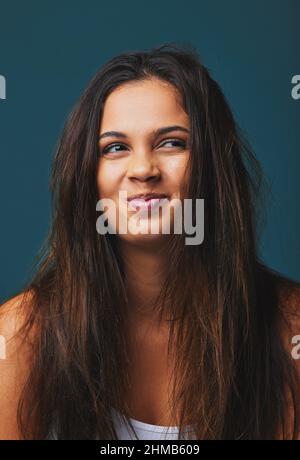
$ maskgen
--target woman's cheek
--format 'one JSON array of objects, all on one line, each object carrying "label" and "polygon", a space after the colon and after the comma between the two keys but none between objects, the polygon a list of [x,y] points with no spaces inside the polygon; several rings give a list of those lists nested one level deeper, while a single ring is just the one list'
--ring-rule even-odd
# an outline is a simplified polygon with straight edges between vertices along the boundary
[{"label": "woman's cheek", "polygon": [[100,196],[104,198],[113,198],[114,195],[118,194],[119,187],[119,183],[118,178],[120,175],[120,171],[117,165],[113,165],[103,161],[103,163],[98,166],[97,179],[97,185]]},{"label": "woman's cheek", "polygon": [[185,173],[185,171],[187,167],[188,160],[188,156],[183,156],[179,158],[170,159],[168,163],[167,169],[167,173],[170,178],[174,184],[181,185],[184,179]]}]

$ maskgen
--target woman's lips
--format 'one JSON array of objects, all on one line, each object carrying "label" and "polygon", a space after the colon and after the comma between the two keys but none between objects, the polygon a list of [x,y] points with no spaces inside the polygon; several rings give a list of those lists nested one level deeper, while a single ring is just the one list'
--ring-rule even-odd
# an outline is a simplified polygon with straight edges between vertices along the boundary
[{"label": "woman's lips", "polygon": [[140,198],[132,199],[128,202],[129,209],[135,210],[142,209],[149,209],[154,207],[161,202],[162,202],[168,198],[164,197],[161,197],[159,198],[154,198],[144,199]]}]

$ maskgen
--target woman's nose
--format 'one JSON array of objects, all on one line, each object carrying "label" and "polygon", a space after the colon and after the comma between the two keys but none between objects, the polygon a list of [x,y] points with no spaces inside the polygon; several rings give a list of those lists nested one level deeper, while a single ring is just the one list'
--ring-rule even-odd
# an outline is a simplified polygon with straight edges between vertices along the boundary
[{"label": "woman's nose", "polygon": [[161,177],[161,172],[156,160],[151,152],[147,151],[141,151],[132,154],[129,160],[127,171],[127,177],[130,179],[137,179],[143,181],[151,179],[157,179]]}]

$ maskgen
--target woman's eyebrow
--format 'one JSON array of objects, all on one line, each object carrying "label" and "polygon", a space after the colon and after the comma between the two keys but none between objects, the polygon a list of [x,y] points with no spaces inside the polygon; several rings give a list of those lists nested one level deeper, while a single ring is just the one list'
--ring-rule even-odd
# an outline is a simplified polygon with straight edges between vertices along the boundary
[{"label": "woman's eyebrow", "polygon": [[[155,136],[161,135],[174,131],[181,131],[189,133],[188,129],[182,126],[178,125],[172,125],[174,126],[169,126],[158,128],[151,133]],[[99,140],[105,137],[127,138],[127,135],[124,133],[116,131],[108,131],[99,135],[98,140]]]}]

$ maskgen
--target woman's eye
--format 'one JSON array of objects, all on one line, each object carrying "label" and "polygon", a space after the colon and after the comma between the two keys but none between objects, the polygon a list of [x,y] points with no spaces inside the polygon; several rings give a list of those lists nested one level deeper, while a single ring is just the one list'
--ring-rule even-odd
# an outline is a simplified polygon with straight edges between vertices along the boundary
[{"label": "woman's eye", "polygon": [[163,146],[166,144],[175,144],[175,147],[180,147],[181,149],[185,149],[186,147],[186,142],[182,140],[178,139],[169,139],[165,141],[160,145]]},{"label": "woman's eye", "polygon": [[[107,146],[103,149],[101,153],[103,154],[114,153],[120,152],[127,148],[124,144],[116,143]],[[182,140],[178,139],[168,139],[163,142],[159,147],[165,146],[167,144],[173,144],[173,147],[178,147],[182,150],[186,148],[186,142]],[[113,151],[112,149],[117,149]]]},{"label": "woman's eye", "polygon": [[[116,148],[116,147],[118,148],[115,152],[111,152],[113,153],[117,152],[122,151],[122,147],[126,148],[127,147],[122,144],[116,144],[118,143],[109,145],[102,150],[102,152],[103,154],[110,153],[112,148]],[[119,147],[121,147],[121,151],[119,148]]]}]

